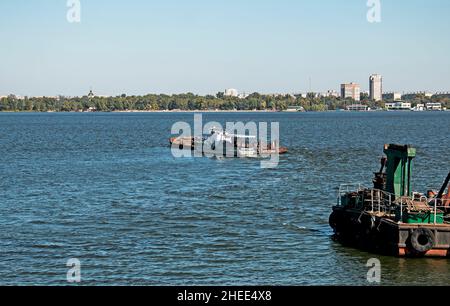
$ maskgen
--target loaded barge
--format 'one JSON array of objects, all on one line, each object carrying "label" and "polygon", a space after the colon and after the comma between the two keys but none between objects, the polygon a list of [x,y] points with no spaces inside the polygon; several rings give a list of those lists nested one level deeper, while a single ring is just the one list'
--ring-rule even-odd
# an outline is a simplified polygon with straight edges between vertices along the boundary
[{"label": "loaded barge", "polygon": [[412,163],[417,151],[412,146],[390,145],[385,145],[384,152],[387,157],[382,158],[380,171],[375,173],[373,181],[373,188],[367,188],[359,184],[342,185],[339,189],[338,202],[334,207],[329,222],[335,233],[334,238],[341,244],[380,254],[402,257],[450,257],[450,172],[440,191],[429,191],[425,194],[412,191],[411,184]]},{"label": "loaded barge", "polygon": [[[255,136],[232,134],[222,130],[212,129],[210,135],[207,137],[178,137],[170,139],[170,144],[173,148],[177,148],[180,150],[188,150],[197,151],[203,154],[220,155],[224,157],[233,157],[250,158],[267,157],[276,154],[286,154],[289,150],[284,147],[279,147],[278,143],[275,141],[270,144],[265,144],[258,141]],[[222,149],[218,149],[220,145]]]}]

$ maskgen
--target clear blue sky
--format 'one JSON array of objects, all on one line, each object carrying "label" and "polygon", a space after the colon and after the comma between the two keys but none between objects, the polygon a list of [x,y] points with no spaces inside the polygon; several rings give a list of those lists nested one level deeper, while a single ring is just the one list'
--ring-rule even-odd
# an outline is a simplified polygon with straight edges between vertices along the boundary
[{"label": "clear blue sky", "polygon": [[372,25],[366,21],[367,0],[124,0],[82,0],[81,24],[69,24],[66,19],[66,0],[0,0],[0,95],[12,93],[20,95],[85,95],[91,86],[97,94],[132,94],[192,92],[201,94],[215,93],[229,87],[248,92],[296,92],[309,90],[309,76],[314,91],[338,90],[340,82],[360,82],[364,90],[368,90],[368,78],[371,73],[381,73],[384,77],[385,91],[450,90],[450,0],[382,0],[382,23]]}]

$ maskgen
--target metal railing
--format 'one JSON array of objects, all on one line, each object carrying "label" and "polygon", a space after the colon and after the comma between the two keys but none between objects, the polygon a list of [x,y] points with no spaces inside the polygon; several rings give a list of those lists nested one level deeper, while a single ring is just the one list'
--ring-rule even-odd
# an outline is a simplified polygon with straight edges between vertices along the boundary
[{"label": "metal railing", "polygon": [[[344,184],[340,186],[337,200],[338,206],[342,206],[342,197],[349,193],[356,193],[362,196],[361,200],[365,211],[382,215],[392,215],[397,213],[399,208],[400,220],[403,220],[405,209],[416,204],[423,204],[422,208],[426,207],[428,212],[432,214],[434,224],[437,224],[439,214],[444,213],[450,209],[450,200],[445,200],[434,198],[428,198],[421,194],[415,194],[410,197],[396,197],[395,195],[385,191],[377,189],[370,189],[359,183],[353,184]],[[369,194],[367,199],[367,194]]]},{"label": "metal railing", "polygon": [[349,193],[352,192],[359,192],[363,190],[367,189],[363,184],[359,183],[352,183],[350,184],[341,184],[339,188],[338,196],[337,201],[337,205],[340,206],[342,205],[341,200],[344,195]]}]

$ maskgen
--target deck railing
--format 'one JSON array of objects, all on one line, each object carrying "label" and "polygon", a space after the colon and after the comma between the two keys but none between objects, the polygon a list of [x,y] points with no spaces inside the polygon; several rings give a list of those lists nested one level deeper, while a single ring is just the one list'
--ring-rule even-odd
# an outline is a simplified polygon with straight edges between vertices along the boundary
[{"label": "deck railing", "polygon": [[[437,224],[438,215],[443,211],[449,210],[450,203],[445,200],[434,198],[427,198],[426,196],[419,194],[415,194],[410,197],[396,197],[395,195],[385,191],[377,189],[370,189],[359,183],[354,184],[344,184],[340,186],[337,201],[338,206],[342,206],[342,198],[344,195],[352,192],[360,194],[362,193],[362,204],[366,211],[373,213],[392,215],[397,213],[400,207],[400,220],[403,220],[404,214],[404,208],[413,203],[423,203],[425,208],[426,206],[432,214],[434,224]],[[366,199],[367,192],[370,192],[370,196]]]},{"label": "deck railing", "polygon": [[339,205],[340,207],[342,203],[341,202],[342,196],[351,192],[359,192],[363,190],[367,189],[363,184],[359,183],[353,183],[351,184],[340,184],[337,202],[338,207]]}]

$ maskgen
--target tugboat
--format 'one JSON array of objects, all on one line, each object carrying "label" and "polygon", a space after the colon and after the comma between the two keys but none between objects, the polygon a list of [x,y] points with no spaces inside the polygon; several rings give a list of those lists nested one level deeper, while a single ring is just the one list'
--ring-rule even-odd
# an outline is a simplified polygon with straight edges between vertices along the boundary
[{"label": "tugboat", "polygon": [[450,257],[450,172],[448,175],[440,191],[429,191],[425,194],[412,191],[411,184],[412,163],[416,155],[416,149],[408,145],[399,145],[391,144],[384,147],[385,156],[381,161],[381,168],[373,180],[373,188],[367,188],[359,184],[342,185],[339,189],[338,202],[334,207],[329,222],[335,233],[334,239],[344,245],[354,247],[371,252],[386,255],[402,257]]},{"label": "tugboat", "polygon": [[[212,129],[210,135],[207,137],[185,137],[171,138],[169,142],[172,147],[177,147],[181,150],[189,149],[193,151],[197,151],[203,154],[208,154],[215,155],[219,154],[224,157],[256,158],[261,157],[267,157],[277,153],[281,155],[287,153],[288,149],[284,147],[279,147],[275,141],[268,145],[257,141],[255,136],[232,134],[222,130]],[[218,145],[222,145],[223,152],[217,150]]]}]

